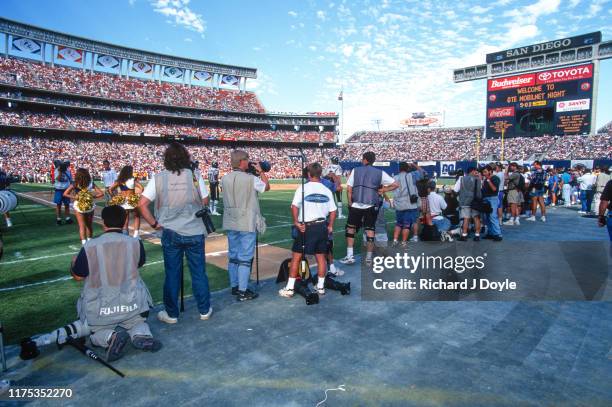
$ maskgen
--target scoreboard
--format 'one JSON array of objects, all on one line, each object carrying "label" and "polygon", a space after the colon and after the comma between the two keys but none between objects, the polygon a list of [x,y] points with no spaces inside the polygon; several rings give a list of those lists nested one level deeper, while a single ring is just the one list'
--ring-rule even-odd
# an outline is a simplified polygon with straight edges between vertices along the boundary
[{"label": "scoreboard", "polygon": [[487,109],[486,132],[487,139],[501,137],[503,129],[506,137],[527,137],[545,135],[566,135],[590,133],[593,86],[593,64],[585,64],[550,70],[489,79],[487,83]]}]

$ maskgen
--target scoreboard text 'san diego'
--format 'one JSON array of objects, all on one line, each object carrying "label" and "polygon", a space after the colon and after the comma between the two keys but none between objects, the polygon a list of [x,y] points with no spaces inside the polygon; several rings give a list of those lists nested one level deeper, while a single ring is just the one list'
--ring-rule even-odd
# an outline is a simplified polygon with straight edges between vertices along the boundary
[{"label": "scoreboard text 'san diego'", "polygon": [[546,134],[559,135],[584,134],[591,131],[591,115],[593,88],[593,63],[575,66],[498,78],[488,80],[487,93],[487,122],[486,131],[487,137],[500,137],[504,128],[506,137],[523,136],[537,136]]}]

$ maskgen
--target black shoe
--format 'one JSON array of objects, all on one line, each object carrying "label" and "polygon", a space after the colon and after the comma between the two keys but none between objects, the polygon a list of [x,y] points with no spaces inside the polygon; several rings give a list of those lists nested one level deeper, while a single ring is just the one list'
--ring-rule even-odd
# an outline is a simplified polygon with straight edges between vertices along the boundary
[{"label": "black shoe", "polygon": [[239,291],[238,286],[236,286],[231,288],[231,295],[238,295],[239,293]]},{"label": "black shoe", "polygon": [[107,347],[106,360],[107,362],[111,362],[119,359],[123,356],[125,352],[125,348],[126,344],[130,341],[130,337],[127,331],[123,329],[119,329],[112,334],[108,348]]},{"label": "black shoe", "polygon": [[475,236],[473,240],[477,242],[480,241],[480,236]]},{"label": "black shoe", "polygon": [[463,236],[463,235],[456,240],[464,242],[468,240],[467,236]]},{"label": "black shoe", "polygon": [[499,242],[503,240],[502,236],[500,236],[496,235],[498,236],[493,236],[490,238],[494,241]]},{"label": "black shoe", "polygon": [[238,291],[237,297],[237,301],[241,302],[255,299],[260,295],[248,289],[244,291]]},{"label": "black shoe", "polygon": [[61,219],[57,219],[59,220],[56,220],[56,224],[59,226],[63,225],[62,224],[62,220]]},{"label": "black shoe", "polygon": [[487,235],[484,236],[483,239],[490,240],[494,240],[495,238],[495,236],[487,234]]},{"label": "black shoe", "polygon": [[70,218],[65,220],[66,224],[73,224],[73,220],[74,219]]}]

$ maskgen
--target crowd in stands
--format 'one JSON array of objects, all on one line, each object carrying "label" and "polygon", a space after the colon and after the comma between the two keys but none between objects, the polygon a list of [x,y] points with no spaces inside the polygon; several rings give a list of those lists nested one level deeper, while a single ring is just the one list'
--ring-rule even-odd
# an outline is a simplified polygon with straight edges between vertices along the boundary
[{"label": "crowd in stands", "polygon": [[[483,127],[471,127],[467,128],[445,128],[421,130],[381,131],[365,131],[354,133],[341,148],[340,158],[347,159],[358,156],[360,151],[373,150],[380,160],[462,160],[476,158],[476,132],[483,134]],[[609,129],[603,128],[608,132],[589,136],[549,136],[506,138],[504,142],[504,160],[524,160],[533,159],[533,156],[561,159],[600,158],[612,158],[612,135]],[[501,156],[501,139],[486,139],[481,136],[480,147],[480,156],[483,160],[490,155]]]},{"label": "crowd in stands", "polygon": [[203,122],[189,123],[191,124],[166,122],[162,118],[145,120],[134,118],[104,118],[93,113],[80,115],[54,112],[40,112],[4,110],[0,110],[0,125],[21,126],[50,129],[86,131],[91,132],[97,130],[109,131],[117,134],[122,133],[138,134],[143,133],[159,135],[188,136],[203,139],[260,141],[293,142],[306,142],[317,143],[321,141],[328,142],[335,142],[335,135],[333,131],[320,132],[309,130],[286,130],[256,129],[244,127],[220,127],[210,126]]},{"label": "crowd in stands", "polygon": [[113,100],[191,107],[195,108],[253,113],[266,113],[264,108],[254,93],[200,86],[188,86],[181,84],[131,78],[120,77],[116,75],[60,66],[43,65],[37,62],[13,58],[0,57],[0,82],[23,87],[97,97]]},{"label": "crowd in stands", "polygon": [[194,110],[185,110],[181,108],[174,108],[107,101],[87,100],[72,98],[63,98],[59,96],[40,96],[24,95],[19,91],[6,91],[0,91],[0,98],[5,98],[13,100],[51,104],[55,106],[76,107],[88,109],[103,110],[114,112],[122,112],[169,117],[189,118],[238,122],[258,123],[288,125],[318,125],[331,126],[336,125],[336,119],[328,117],[299,117],[295,114],[285,113],[286,117],[276,115],[272,117],[258,113],[246,114],[242,112],[230,112]]},{"label": "crowd in stands", "polygon": [[[149,143],[103,140],[73,140],[57,138],[17,137],[8,137],[0,136],[0,162],[6,172],[23,180],[38,182],[49,182],[49,170],[53,161],[57,159],[70,161],[74,168],[86,167],[95,178],[99,177],[103,160],[108,159],[117,171],[123,166],[130,164],[141,177],[146,179],[163,168],[163,154],[167,145],[163,143]],[[273,148],[239,146],[247,151],[253,161],[267,160],[273,165],[269,175],[274,178],[299,178],[301,161],[294,158],[299,155],[299,150],[285,147]],[[230,170],[230,147],[190,145],[188,147],[193,159],[200,162],[200,169],[206,171],[213,161],[217,161],[222,175]],[[336,149],[319,149],[312,148],[303,150],[309,162],[314,160],[327,163],[331,156],[337,153]]]}]

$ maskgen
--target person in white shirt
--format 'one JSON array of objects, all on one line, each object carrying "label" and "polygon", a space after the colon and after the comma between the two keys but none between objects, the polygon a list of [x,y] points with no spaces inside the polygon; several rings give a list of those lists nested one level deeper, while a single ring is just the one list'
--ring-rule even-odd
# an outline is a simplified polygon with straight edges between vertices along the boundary
[{"label": "person in white shirt", "polygon": [[594,196],[594,191],[593,187],[596,180],[596,176],[592,174],[591,170],[587,168],[582,176],[577,179],[580,189],[581,211],[578,211],[579,214],[586,214],[590,212],[592,203]]},{"label": "person in white shirt", "polygon": [[437,227],[440,232],[445,232],[449,230],[451,225],[450,220],[443,215],[443,211],[447,208],[447,204],[443,197],[435,192],[436,185],[434,180],[428,186],[429,193],[427,198],[429,206],[432,223]]},{"label": "person in white shirt", "polygon": [[295,192],[291,206],[293,221],[298,233],[294,241],[292,249],[292,258],[287,285],[279,291],[279,296],[291,298],[294,294],[294,288],[303,252],[310,255],[315,255],[318,267],[317,271],[318,276],[316,289],[319,295],[325,295],[324,285],[327,272],[326,256],[328,249],[328,235],[333,232],[333,226],[336,216],[337,207],[331,191],[320,182],[322,171],[321,164],[314,162],[307,167],[310,178],[309,182],[298,188]]},{"label": "person in white shirt", "polygon": [[111,188],[116,181],[118,177],[118,175],[116,171],[110,167],[110,164],[108,160],[103,160],[103,169],[101,175],[102,181],[104,185],[104,196],[107,203],[110,200],[112,196],[111,192]]}]

